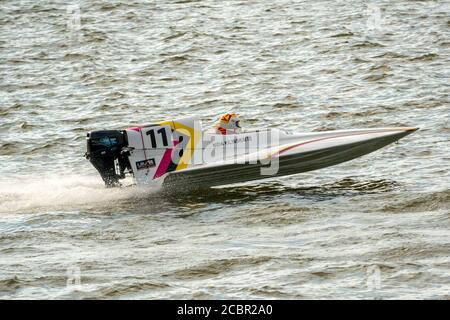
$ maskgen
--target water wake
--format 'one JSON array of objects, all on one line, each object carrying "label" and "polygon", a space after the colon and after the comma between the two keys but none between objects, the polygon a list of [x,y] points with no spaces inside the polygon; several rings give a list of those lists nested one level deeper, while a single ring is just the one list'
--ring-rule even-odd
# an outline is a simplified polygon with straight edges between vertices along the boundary
[{"label": "water wake", "polygon": [[107,189],[99,178],[91,176],[63,175],[51,175],[40,178],[12,179],[0,181],[0,213],[14,213],[35,212],[40,209],[55,210],[75,210],[79,208],[90,207],[104,207],[113,205],[119,201],[143,198],[157,191],[157,189],[141,189],[134,186],[119,188],[113,188]]}]

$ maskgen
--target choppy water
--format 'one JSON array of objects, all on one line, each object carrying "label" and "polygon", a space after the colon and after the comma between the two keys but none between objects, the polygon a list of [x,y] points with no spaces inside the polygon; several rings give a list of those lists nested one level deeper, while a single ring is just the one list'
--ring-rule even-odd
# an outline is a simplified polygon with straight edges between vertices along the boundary
[{"label": "choppy water", "polygon": [[[449,83],[450,15],[449,2],[443,1],[235,1],[1,1],[0,20],[0,298],[369,298],[450,298],[450,272]],[[244,115],[246,127],[276,127],[294,131],[390,126],[418,126],[422,129],[399,143],[362,158],[327,169],[276,180],[180,196],[161,195],[130,189],[105,190],[95,170],[83,157],[86,131],[117,127],[197,114],[210,124],[218,114],[231,109]]]}]

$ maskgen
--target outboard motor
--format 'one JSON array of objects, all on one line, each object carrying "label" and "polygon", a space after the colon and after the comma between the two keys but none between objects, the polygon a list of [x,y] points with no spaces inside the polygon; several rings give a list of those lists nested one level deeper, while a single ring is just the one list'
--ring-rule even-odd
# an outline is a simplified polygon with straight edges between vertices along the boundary
[{"label": "outboard motor", "polygon": [[[104,130],[102,131],[93,131],[87,134],[87,150],[85,157],[90,161],[100,174],[107,187],[112,187],[119,186],[119,179],[123,179],[125,176],[125,171],[127,168],[131,170],[128,158],[128,152],[124,149],[127,145],[126,133],[124,131],[114,130]],[[116,171],[116,165],[118,168]]]}]

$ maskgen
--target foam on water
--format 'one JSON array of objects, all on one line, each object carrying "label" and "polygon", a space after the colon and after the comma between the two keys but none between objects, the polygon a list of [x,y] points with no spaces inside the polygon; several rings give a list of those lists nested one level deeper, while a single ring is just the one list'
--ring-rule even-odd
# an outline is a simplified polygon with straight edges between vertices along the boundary
[{"label": "foam on water", "polygon": [[86,207],[104,207],[121,200],[144,198],[150,194],[158,191],[158,189],[149,187],[144,189],[133,186],[118,188],[105,188],[104,184],[100,178],[92,176],[62,175],[58,175],[52,174],[38,179],[34,178],[11,179],[4,181],[0,181],[0,199],[1,207],[0,212],[4,213],[25,212],[35,212],[41,210],[74,210]]}]

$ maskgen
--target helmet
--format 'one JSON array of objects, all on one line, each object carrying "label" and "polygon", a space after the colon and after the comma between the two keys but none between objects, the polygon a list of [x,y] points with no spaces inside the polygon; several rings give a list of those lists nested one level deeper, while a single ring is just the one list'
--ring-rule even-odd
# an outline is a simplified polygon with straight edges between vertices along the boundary
[{"label": "helmet", "polygon": [[233,134],[241,132],[241,128],[240,121],[238,114],[232,113],[226,113],[220,117],[218,121],[215,125],[216,133],[225,135],[228,134]]}]

